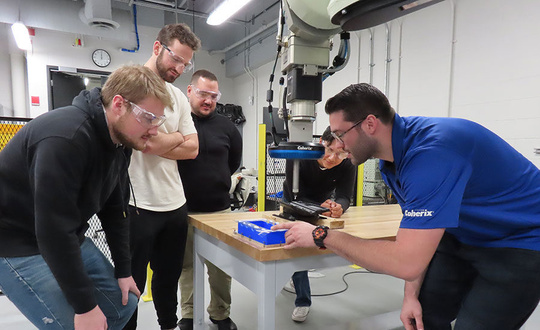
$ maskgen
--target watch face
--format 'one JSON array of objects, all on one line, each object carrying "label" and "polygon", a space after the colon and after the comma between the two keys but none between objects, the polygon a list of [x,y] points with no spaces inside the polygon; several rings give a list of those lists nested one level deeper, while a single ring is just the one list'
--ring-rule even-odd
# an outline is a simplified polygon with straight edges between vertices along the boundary
[{"label": "watch face", "polygon": [[313,235],[315,239],[319,239],[323,237],[325,233],[325,230],[322,228],[318,227],[314,230]]},{"label": "watch face", "polygon": [[109,65],[111,61],[111,59],[110,54],[106,51],[102,49],[98,49],[94,51],[92,55],[92,59],[95,64],[100,67],[105,67]]}]

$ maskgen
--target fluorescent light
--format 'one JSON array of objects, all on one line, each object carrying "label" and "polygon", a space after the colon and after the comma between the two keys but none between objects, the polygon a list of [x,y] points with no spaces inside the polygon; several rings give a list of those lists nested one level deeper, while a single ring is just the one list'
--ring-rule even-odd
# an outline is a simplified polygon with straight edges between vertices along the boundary
[{"label": "fluorescent light", "polygon": [[27,50],[28,51],[32,49],[32,44],[31,44],[29,32],[27,28],[22,22],[18,21],[19,22],[14,23],[11,28],[16,42],[18,47],[23,50]]},{"label": "fluorescent light", "polygon": [[210,25],[220,25],[238,11],[244,6],[251,0],[225,0],[211,13],[206,22]]}]

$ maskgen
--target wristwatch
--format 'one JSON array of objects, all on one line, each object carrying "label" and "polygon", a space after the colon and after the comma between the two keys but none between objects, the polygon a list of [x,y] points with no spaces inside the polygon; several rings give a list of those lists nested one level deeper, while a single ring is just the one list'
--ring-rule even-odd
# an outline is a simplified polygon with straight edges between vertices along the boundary
[{"label": "wristwatch", "polygon": [[315,243],[320,249],[326,249],[326,247],[323,242],[324,240],[327,236],[329,227],[325,226],[318,226],[312,231],[312,235]]}]

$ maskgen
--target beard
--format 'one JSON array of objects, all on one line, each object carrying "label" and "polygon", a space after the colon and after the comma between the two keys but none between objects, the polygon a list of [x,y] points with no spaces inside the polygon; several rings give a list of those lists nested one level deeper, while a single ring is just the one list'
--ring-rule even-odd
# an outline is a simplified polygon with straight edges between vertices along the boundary
[{"label": "beard", "polygon": [[364,163],[369,159],[373,158],[375,154],[376,149],[376,142],[372,139],[368,138],[368,136],[363,133],[361,133],[351,148],[348,150],[350,154],[350,159],[353,165],[357,166]]},{"label": "beard", "polygon": [[123,128],[123,121],[121,120],[115,125],[113,125],[112,130],[115,136],[119,143],[126,147],[141,151],[143,151],[146,147],[146,141],[142,141],[138,142],[124,134],[121,129],[122,126]]},{"label": "beard", "polygon": [[179,77],[179,75],[175,77],[168,74],[169,71],[165,66],[163,62],[163,56],[164,52],[161,52],[158,56],[156,60],[156,68],[160,77],[167,82],[172,83]]},{"label": "beard", "polygon": [[213,107],[212,106],[212,105],[203,104],[203,107],[207,107],[210,109],[206,109],[202,110],[201,108],[201,104],[198,100],[196,96],[192,96],[189,100],[191,107],[192,111],[197,117],[204,118],[209,116],[213,113],[215,109],[215,103]]},{"label": "beard", "polygon": [[356,156],[352,153],[351,152],[351,157],[350,159],[352,164],[356,166],[360,165],[366,162],[367,160],[373,158],[366,155],[362,155]]}]

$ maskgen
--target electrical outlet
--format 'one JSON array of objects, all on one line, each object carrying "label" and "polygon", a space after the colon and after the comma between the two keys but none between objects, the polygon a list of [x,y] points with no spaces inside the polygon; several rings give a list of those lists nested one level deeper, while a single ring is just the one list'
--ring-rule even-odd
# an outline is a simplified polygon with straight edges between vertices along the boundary
[{"label": "electrical outlet", "polygon": [[254,103],[254,98],[253,96],[249,96],[248,99],[248,101],[249,105],[253,105]]}]

